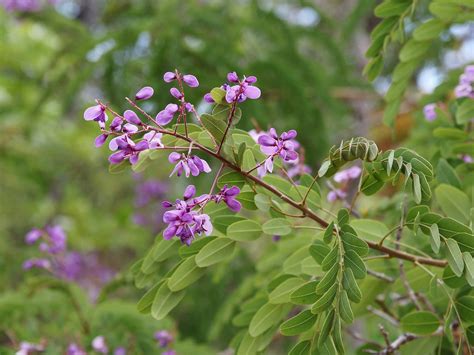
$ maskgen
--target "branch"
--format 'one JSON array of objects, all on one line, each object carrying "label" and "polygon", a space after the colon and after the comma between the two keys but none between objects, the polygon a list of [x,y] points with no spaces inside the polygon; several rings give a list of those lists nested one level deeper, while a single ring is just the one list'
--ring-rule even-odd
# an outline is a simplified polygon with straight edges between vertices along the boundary
[{"label": "branch", "polygon": [[[384,349],[381,350],[377,353],[382,354],[392,354],[397,350],[403,345],[409,342],[423,337],[410,333],[404,333],[392,342]],[[441,325],[435,332],[430,335],[431,336],[440,336],[444,333],[443,328]]]},{"label": "branch", "polygon": [[[216,152],[202,145],[190,138],[182,135],[181,134],[157,127],[146,126],[146,128],[160,133],[167,134],[191,143],[205,153],[222,162],[224,165],[242,175],[256,184],[264,188],[288,204],[302,212],[304,216],[309,218],[318,223],[321,227],[326,228],[328,227],[329,223],[317,215],[303,204],[295,201],[274,187],[265,182],[259,178],[244,171],[238,166],[234,164],[221,155],[219,153],[220,149]],[[446,260],[440,260],[427,257],[421,257],[398,250],[383,246],[375,242],[361,238],[361,239],[365,241],[371,249],[376,250],[388,255],[390,257],[401,259],[416,263],[439,267],[444,267],[448,264]],[[230,120],[233,116],[235,109],[231,111]],[[111,110],[107,106],[103,105],[108,109]],[[98,99],[97,103],[101,103]]]}]

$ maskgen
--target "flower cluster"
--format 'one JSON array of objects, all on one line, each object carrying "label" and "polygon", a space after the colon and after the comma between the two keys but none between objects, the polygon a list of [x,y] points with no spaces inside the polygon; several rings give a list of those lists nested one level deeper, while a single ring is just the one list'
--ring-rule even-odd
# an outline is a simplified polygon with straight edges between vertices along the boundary
[{"label": "flower cluster", "polygon": [[65,280],[75,282],[88,291],[90,297],[94,300],[98,296],[101,286],[112,278],[114,274],[111,270],[100,264],[97,254],[81,254],[77,252],[66,251],[66,243],[67,237],[62,227],[58,225],[53,226],[47,226],[42,229],[35,228],[26,234],[25,238],[25,242],[30,245],[40,241],[39,246],[39,250],[46,256],[39,258],[34,258],[26,260],[22,265],[25,270],[36,268],[45,269],[56,277]]},{"label": "flower cluster", "polygon": [[157,342],[157,345],[161,348],[167,349],[165,351],[160,354],[164,355],[176,355],[176,351],[170,348],[171,344],[173,341],[173,337],[169,331],[165,330],[161,330],[156,332],[154,337]]},{"label": "flower cluster", "polygon": [[176,236],[180,239],[183,244],[190,245],[196,236],[204,234],[208,236],[212,233],[213,227],[209,216],[201,211],[208,202],[213,201],[217,203],[224,202],[232,211],[237,212],[241,210],[241,204],[236,200],[236,196],[240,193],[240,189],[236,186],[229,188],[225,185],[217,194],[206,194],[196,197],[196,189],[194,185],[189,185],[184,192],[183,199],[178,199],[173,203],[166,201],[163,202],[163,207],[173,209],[165,212],[163,216],[163,221],[168,224],[167,228],[163,231],[163,237],[168,240]]},{"label": "flower cluster", "polygon": [[[25,238],[25,242],[30,245],[35,243],[40,240],[39,249],[42,252],[51,255],[59,254],[65,250],[66,242],[66,235],[60,225],[56,225],[54,226],[47,226],[43,229],[39,229],[35,228],[28,232]],[[40,268],[51,270],[52,264],[50,260],[46,258],[35,258],[24,261],[23,265],[23,269]]]},{"label": "flower cluster", "polygon": [[274,128],[270,128],[269,132],[258,135],[257,141],[260,146],[260,150],[268,157],[257,168],[259,176],[263,176],[268,172],[273,172],[273,162],[276,157],[281,157],[284,162],[291,162],[296,163],[298,159],[298,154],[295,150],[300,145],[293,139],[298,135],[294,129],[287,132],[283,132],[279,137]]},{"label": "flower cluster", "polygon": [[[240,103],[245,101],[248,99],[256,99],[260,98],[261,94],[261,90],[257,87],[253,85],[258,79],[254,76],[244,76],[241,80],[235,71],[227,74],[227,79],[228,83],[224,83],[221,87],[226,92],[225,97],[227,103]],[[204,100],[209,103],[213,103],[215,102],[210,93],[208,93],[204,96]]]},{"label": "flower cluster", "polygon": [[455,88],[455,95],[457,98],[466,97],[474,99],[474,65],[469,65],[465,67],[464,73],[460,76],[458,84]]},{"label": "flower cluster", "polygon": [[14,354],[19,355],[27,355],[39,352],[43,352],[45,350],[45,346],[43,343],[39,344],[30,343],[30,342],[23,341],[20,343],[20,347],[19,350]]},{"label": "flower cluster", "polygon": [[179,101],[179,104],[171,103],[167,105],[164,109],[157,114],[155,119],[157,124],[164,126],[170,123],[173,119],[176,113],[178,113],[177,123],[179,123],[181,120],[186,121],[186,112],[194,112],[194,106],[190,103],[186,101],[185,95],[183,87],[183,83],[192,88],[195,88],[199,86],[199,82],[195,75],[189,74],[183,75],[176,70],[175,72],[166,72],[163,77],[163,79],[166,83],[177,82],[179,89],[173,86],[170,90],[170,94]]},{"label": "flower cluster", "polygon": [[56,4],[58,0],[50,0],[46,1],[38,0],[0,0],[0,5],[7,11],[11,12],[15,11],[22,12],[35,12],[40,10],[48,3],[52,5]]},{"label": "flower cluster", "polygon": [[329,202],[334,202],[337,200],[344,200],[347,196],[347,191],[348,185],[347,183],[352,180],[356,179],[360,176],[362,171],[360,167],[354,165],[353,167],[340,171],[334,175],[333,180],[341,186],[340,188],[335,188],[331,185],[331,190],[326,197]]},{"label": "flower cluster", "polygon": [[[93,339],[92,343],[92,347],[95,352],[103,354],[107,354],[109,353],[109,349],[106,341],[104,336],[98,336]],[[113,354],[116,355],[126,355],[126,349],[123,347],[118,347],[114,350]]]},{"label": "flower cluster", "polygon": [[212,171],[208,163],[204,160],[195,155],[187,154],[189,155],[181,154],[176,152],[172,152],[168,158],[169,162],[176,165],[172,172],[171,171],[170,177],[175,174],[179,177],[184,173],[186,177],[193,176],[198,176],[202,172],[208,173]]}]

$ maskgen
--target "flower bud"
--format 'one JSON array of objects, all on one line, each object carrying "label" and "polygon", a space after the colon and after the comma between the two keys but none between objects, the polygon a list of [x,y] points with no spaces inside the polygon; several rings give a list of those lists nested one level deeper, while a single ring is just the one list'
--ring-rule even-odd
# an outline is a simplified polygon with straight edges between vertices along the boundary
[{"label": "flower bud", "polygon": [[152,87],[148,86],[141,88],[136,94],[135,97],[136,100],[146,100],[152,97],[154,93],[154,91]]}]

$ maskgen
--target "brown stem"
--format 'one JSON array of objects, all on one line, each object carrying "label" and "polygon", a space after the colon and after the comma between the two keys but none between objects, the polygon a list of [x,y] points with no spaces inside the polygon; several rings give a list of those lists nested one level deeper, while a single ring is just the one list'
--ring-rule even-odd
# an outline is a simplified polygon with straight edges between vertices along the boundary
[{"label": "brown stem", "polygon": [[[239,173],[249,180],[253,181],[255,184],[259,185],[275,195],[288,204],[302,212],[302,214],[318,223],[321,227],[326,228],[328,227],[329,223],[317,215],[303,204],[295,201],[274,187],[265,182],[259,178],[250,174],[250,173],[243,171],[240,167],[235,165],[220,154],[220,147],[217,152],[215,152],[208,148],[196,142],[192,139],[175,132],[170,131],[159,127],[146,126],[150,130],[154,130],[160,133],[171,135],[188,142],[191,143],[205,153],[215,158],[231,169]],[[444,267],[448,264],[446,260],[441,260],[425,257],[421,257],[398,250],[390,248],[369,240],[364,240],[370,248],[379,251],[392,257],[409,261],[416,263],[440,267]],[[229,121],[233,116],[233,111],[235,114],[235,106],[234,104]],[[104,105],[110,111],[114,113],[111,109]],[[98,99],[98,103],[103,105]],[[222,142],[224,141],[226,133],[225,134]],[[145,113],[148,117],[149,115]]]}]

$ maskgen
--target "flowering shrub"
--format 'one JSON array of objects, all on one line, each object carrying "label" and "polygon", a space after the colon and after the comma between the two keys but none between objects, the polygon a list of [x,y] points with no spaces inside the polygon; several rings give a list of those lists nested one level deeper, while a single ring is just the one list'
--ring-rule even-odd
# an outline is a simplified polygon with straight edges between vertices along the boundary
[{"label": "flowering shrub", "polygon": [[[367,302],[361,287],[368,275],[389,284],[395,282],[376,261],[397,259],[402,286],[409,295],[410,306],[399,311],[401,319],[396,321],[404,332],[392,342],[381,325],[381,331],[387,341],[385,345],[374,345],[376,353],[391,353],[407,342],[426,336],[446,336],[454,323],[463,330],[455,346],[468,346],[469,322],[474,319],[470,310],[460,311],[474,302],[471,295],[452,299],[453,278],[460,284],[474,286],[474,237],[471,229],[473,208],[448,162],[436,174],[430,161],[410,149],[398,148],[381,152],[374,142],[362,137],[352,138],[332,147],[315,176],[310,175],[297,151],[300,147],[295,129],[279,134],[273,127],[266,132],[245,132],[236,126],[242,115],[239,106],[249,99],[258,99],[262,93],[255,85],[257,77],[239,77],[234,71],[227,75],[227,83],[212,89],[202,100],[214,106],[211,113],[199,114],[186,99],[185,86],[195,88],[199,86],[197,77],[177,71],[164,73],[164,82],[177,84],[169,91],[179,102],[169,104],[154,117],[140,107],[138,101],[148,98],[153,91],[149,86],[138,91],[135,101],[126,98],[131,107],[121,115],[100,100],[85,111],[84,119],[97,121],[101,130],[101,144],[110,138],[109,147],[115,152],[108,158],[112,165],[130,164],[134,170],[140,171],[162,155],[172,164],[170,177],[187,178],[205,173],[215,173],[209,192],[199,195],[194,184],[185,188],[182,199],[163,202],[163,221],[167,226],[148,254],[133,266],[132,271],[142,286],[151,285],[138,304],[139,310],[162,320],[185,296],[185,290],[204,275],[208,267],[230,261],[238,248],[245,248],[248,243],[270,236],[280,245],[267,248],[257,266],[257,276],[233,321],[236,326],[244,327],[230,344],[240,354],[250,354],[265,350],[277,331],[286,336],[300,336],[291,353],[344,353],[343,325],[352,323],[358,311],[358,305]],[[371,219],[361,219],[357,207],[357,197],[373,195],[384,187],[390,183],[402,191],[407,187],[398,223],[391,229]],[[432,291],[428,294],[413,291],[408,273],[422,273],[431,279]],[[177,251],[181,260],[162,277],[153,273],[155,267],[174,257]],[[336,214],[326,209],[319,182],[325,178],[329,189],[327,200],[333,207],[342,204]],[[436,309],[434,296],[440,293],[450,298],[447,308],[455,310],[444,315],[446,308]],[[408,238],[424,234],[419,246],[409,246],[399,241],[404,234]],[[437,118],[437,110],[432,104],[424,107],[424,114],[430,122]],[[467,104],[472,105],[470,94],[456,95],[460,101],[456,114]],[[431,210],[430,204],[434,185],[437,204],[445,216]],[[467,67],[461,79],[462,93],[471,68]],[[207,159],[215,160],[220,167],[212,170]],[[108,114],[115,116],[109,128],[105,125]],[[293,168],[302,164],[303,168],[288,174],[287,167]],[[457,120],[457,124],[469,124],[471,118]],[[345,165],[357,161],[362,163],[343,169]],[[160,343],[167,344],[167,338],[160,334]],[[389,309],[381,316],[393,317]],[[423,247],[425,243],[431,244],[431,251]],[[464,207],[455,212],[457,203]]]}]

